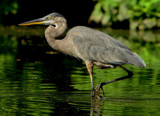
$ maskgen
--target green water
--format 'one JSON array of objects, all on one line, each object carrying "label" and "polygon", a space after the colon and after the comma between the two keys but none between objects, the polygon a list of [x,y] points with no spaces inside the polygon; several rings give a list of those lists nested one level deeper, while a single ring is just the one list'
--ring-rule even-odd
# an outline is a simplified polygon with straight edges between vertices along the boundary
[{"label": "green water", "polygon": [[[44,28],[37,27],[33,28],[8,27],[2,28],[1,26],[0,41],[0,116],[44,116],[79,116],[77,115],[84,116],[92,115],[115,116],[159,116],[160,114],[160,59],[160,36],[159,31],[130,32],[127,30],[103,30],[127,45],[130,48],[141,56],[145,60],[147,67],[143,69],[135,66],[125,65],[127,69],[132,70],[134,74],[133,78],[117,82],[104,86],[105,95],[105,99],[101,100],[97,99],[91,99],[90,94],[90,79],[87,71],[84,62],[68,56],[53,51],[46,42],[43,35]],[[119,68],[105,70],[101,70],[94,66],[94,84],[96,85],[102,82],[108,81],[126,75],[126,73]]]}]

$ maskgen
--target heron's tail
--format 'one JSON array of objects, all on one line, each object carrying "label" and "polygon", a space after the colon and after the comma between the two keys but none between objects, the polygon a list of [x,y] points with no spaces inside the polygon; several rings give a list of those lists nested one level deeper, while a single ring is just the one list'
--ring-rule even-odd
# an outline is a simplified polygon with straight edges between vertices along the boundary
[{"label": "heron's tail", "polygon": [[128,53],[131,55],[126,55],[127,61],[128,59],[128,64],[136,65],[137,66],[141,68],[145,68],[146,66],[145,62],[142,60],[140,56],[133,52],[132,53]]}]

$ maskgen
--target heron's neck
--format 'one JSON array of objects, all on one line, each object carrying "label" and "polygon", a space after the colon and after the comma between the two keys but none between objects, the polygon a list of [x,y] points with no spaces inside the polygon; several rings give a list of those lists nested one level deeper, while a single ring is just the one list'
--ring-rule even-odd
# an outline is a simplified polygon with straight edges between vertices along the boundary
[{"label": "heron's neck", "polygon": [[48,43],[51,47],[57,50],[58,50],[59,41],[62,41],[58,39],[55,38],[60,36],[66,31],[67,25],[62,23],[60,26],[59,24],[56,30],[55,27],[54,27],[50,25],[45,31],[45,36]]}]

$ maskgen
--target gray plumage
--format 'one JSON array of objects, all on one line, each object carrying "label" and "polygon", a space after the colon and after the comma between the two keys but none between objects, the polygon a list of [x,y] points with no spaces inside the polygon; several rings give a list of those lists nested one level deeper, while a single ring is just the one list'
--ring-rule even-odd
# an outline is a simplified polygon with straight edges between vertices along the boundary
[{"label": "gray plumage", "polygon": [[[74,52],[75,56],[87,61],[94,62],[99,62],[105,66],[105,64],[118,65],[129,64],[138,66],[142,68],[146,67],[144,62],[137,54],[133,52],[126,46],[120,42],[116,40],[110,36],[106,34],[96,30],[86,27],[81,26],[77,26],[70,30],[67,36],[72,36],[70,41],[73,41],[74,48]],[[74,33],[76,34],[73,34]]]}]

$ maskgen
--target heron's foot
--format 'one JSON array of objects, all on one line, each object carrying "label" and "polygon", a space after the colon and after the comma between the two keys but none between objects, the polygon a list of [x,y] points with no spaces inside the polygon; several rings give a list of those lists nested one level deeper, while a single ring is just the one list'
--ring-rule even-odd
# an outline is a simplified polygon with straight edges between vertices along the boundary
[{"label": "heron's foot", "polygon": [[95,89],[95,91],[96,97],[100,98],[104,98],[100,95],[100,89],[102,91],[102,95],[105,96],[104,93],[103,87],[101,87],[105,84],[104,83],[100,83],[100,85],[99,83]]}]

